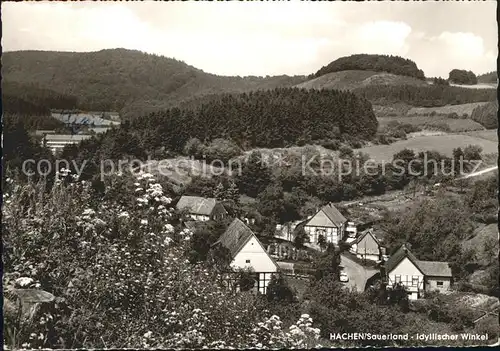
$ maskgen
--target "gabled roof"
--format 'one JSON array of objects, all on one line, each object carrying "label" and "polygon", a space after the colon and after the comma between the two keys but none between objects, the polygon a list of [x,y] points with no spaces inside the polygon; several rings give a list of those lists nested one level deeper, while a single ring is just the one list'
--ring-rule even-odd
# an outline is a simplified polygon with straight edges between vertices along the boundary
[{"label": "gabled roof", "polygon": [[420,268],[426,276],[443,277],[452,277],[451,267],[450,269],[448,262],[430,261],[419,261],[419,264]]},{"label": "gabled roof", "polygon": [[380,245],[380,243],[373,233],[373,230],[371,229],[369,229],[361,233],[361,235],[356,238],[356,239],[353,243],[353,244],[357,244],[363,240],[367,235],[370,235],[374,240],[377,244],[379,247]]},{"label": "gabled roof", "polygon": [[264,248],[261,243],[250,228],[243,223],[240,219],[236,218],[232,222],[227,229],[221,236],[214,245],[220,244],[228,249],[231,255],[231,257],[233,260],[236,256],[250,240],[250,239],[254,238],[269,258],[279,270],[279,267],[272,257],[269,256]]},{"label": "gabled roof", "polygon": [[331,204],[328,204],[321,209],[334,224],[339,225],[339,226],[344,224],[347,220],[338,210],[336,207]]},{"label": "gabled roof", "polygon": [[386,262],[385,265],[385,269],[387,273],[391,272],[402,260],[406,257],[420,270],[423,275],[425,275],[419,265],[419,261],[417,259],[406,246],[404,243]]},{"label": "gabled roof", "polygon": [[417,259],[406,246],[404,243],[389,259],[385,264],[387,274],[391,271],[406,257],[419,269],[424,276],[445,277],[452,277],[451,267],[450,269],[448,262],[430,261],[422,261]]},{"label": "gabled roof", "polygon": [[[343,225],[347,220],[338,210],[336,207],[331,204],[330,204],[323,206],[313,217],[312,216],[308,222],[312,220],[317,216],[319,212],[323,212],[326,217],[336,226],[339,227]],[[322,226],[328,226],[329,223],[325,222]]]},{"label": "gabled roof", "polygon": [[195,196],[182,196],[176,205],[177,210],[186,210],[190,213],[193,214],[210,216],[217,202],[215,198],[206,198]]},{"label": "gabled roof", "polygon": [[230,251],[232,259],[234,258],[250,239],[255,236],[251,229],[244,224],[240,219],[236,218],[233,221],[226,230],[217,241],[214,245],[220,243]]}]

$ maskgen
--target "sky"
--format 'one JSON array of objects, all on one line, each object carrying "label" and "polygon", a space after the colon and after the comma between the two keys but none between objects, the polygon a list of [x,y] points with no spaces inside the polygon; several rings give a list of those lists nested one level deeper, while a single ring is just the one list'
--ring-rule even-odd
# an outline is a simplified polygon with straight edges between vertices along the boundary
[{"label": "sky", "polygon": [[45,50],[86,52],[114,48],[133,49],[175,58],[207,72],[222,75],[305,75],[313,73],[323,66],[340,57],[360,53],[397,55],[414,60],[428,77],[440,76],[447,78],[450,69],[466,69],[478,74],[496,70],[497,44],[496,1],[476,2],[299,2],[188,2],[49,2],[20,2],[2,3],[2,51],[29,50]]}]

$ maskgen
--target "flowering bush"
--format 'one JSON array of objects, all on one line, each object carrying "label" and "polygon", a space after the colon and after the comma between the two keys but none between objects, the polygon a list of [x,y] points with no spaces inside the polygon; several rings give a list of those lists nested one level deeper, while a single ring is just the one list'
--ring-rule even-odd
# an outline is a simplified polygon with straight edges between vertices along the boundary
[{"label": "flowering bush", "polygon": [[291,326],[288,331],[282,330],[282,322],[278,316],[274,315],[268,318],[263,322],[259,322],[253,330],[249,346],[257,348],[307,348],[318,347],[318,340],[320,336],[320,330],[312,327],[312,318],[310,318],[308,314],[303,314],[297,322]]},{"label": "flowering bush", "polygon": [[3,293],[11,312],[6,318],[7,330],[5,344],[13,348],[81,348],[124,347],[147,348],[244,348],[249,346],[276,347],[301,347],[308,338],[315,339],[318,333],[312,328],[310,319],[304,317],[293,330],[285,333],[281,331],[278,317],[267,318],[265,312],[258,309],[255,296],[249,293],[235,293],[223,287],[219,274],[206,263],[190,264],[186,254],[192,232],[179,226],[170,198],[153,176],[147,173],[116,175],[105,180],[105,189],[102,195],[95,193],[89,182],[80,181],[66,171],[59,174],[59,178],[49,190],[45,182],[9,185],[4,194],[3,220],[5,273],[4,284],[17,280],[18,285],[32,287],[50,292],[56,297],[54,302],[41,304],[31,318],[18,320],[13,296]]}]

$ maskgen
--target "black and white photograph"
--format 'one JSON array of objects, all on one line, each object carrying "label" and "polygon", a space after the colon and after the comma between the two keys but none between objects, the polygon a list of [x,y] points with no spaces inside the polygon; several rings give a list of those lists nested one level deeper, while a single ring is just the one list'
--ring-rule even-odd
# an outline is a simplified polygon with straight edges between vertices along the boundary
[{"label": "black and white photograph", "polygon": [[438,347],[498,347],[500,343],[499,309],[498,56],[497,1],[298,1],[22,1],[1,3],[2,209],[2,246],[3,346],[4,350],[139,349],[195,350],[405,348]]}]

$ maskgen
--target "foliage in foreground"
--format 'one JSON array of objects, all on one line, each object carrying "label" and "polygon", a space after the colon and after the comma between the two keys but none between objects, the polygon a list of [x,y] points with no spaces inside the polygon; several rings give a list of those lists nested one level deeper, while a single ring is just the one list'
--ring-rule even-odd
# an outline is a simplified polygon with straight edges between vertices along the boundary
[{"label": "foliage in foreground", "polygon": [[188,243],[192,232],[179,229],[169,198],[161,186],[148,174],[139,175],[136,179],[125,175],[106,179],[106,191],[98,200],[89,183],[71,180],[67,172],[62,172],[52,188],[47,190],[43,182],[20,185],[9,180],[4,193],[3,224],[4,256],[5,264],[4,285],[11,285],[28,280],[40,289],[50,292],[56,297],[55,302],[32,306],[24,305],[25,314],[19,319],[14,298],[5,292],[4,297],[8,303],[5,318],[6,330],[4,343],[13,348],[31,348],[156,347],[165,348],[238,347],[312,347],[319,332],[311,326],[311,320],[305,315],[291,330],[281,330],[280,319],[256,307],[256,297],[247,293],[235,294],[221,285],[217,271],[204,264],[190,264],[187,258]]}]

